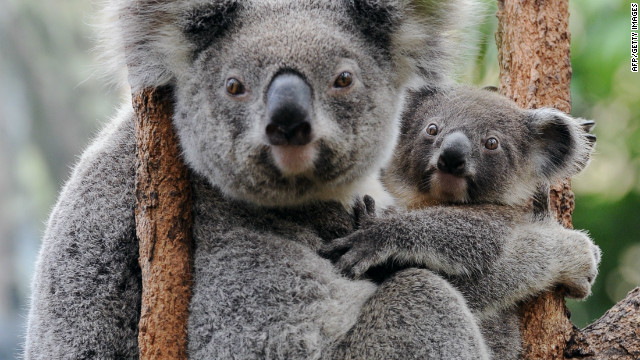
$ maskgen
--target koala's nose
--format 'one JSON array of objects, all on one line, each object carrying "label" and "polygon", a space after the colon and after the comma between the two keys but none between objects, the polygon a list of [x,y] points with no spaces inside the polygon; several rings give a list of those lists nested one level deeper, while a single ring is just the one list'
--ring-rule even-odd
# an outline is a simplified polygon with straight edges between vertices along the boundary
[{"label": "koala's nose", "polygon": [[471,151],[471,144],[468,138],[464,134],[457,132],[446,137],[442,143],[439,157],[437,163],[437,167],[440,171],[454,175],[461,176],[465,174],[468,157]]},{"label": "koala's nose", "polygon": [[265,130],[268,141],[273,145],[305,145],[311,142],[313,134],[311,118],[312,97],[311,90],[303,78],[294,73],[288,72],[277,75],[268,87],[266,98],[267,122]]}]

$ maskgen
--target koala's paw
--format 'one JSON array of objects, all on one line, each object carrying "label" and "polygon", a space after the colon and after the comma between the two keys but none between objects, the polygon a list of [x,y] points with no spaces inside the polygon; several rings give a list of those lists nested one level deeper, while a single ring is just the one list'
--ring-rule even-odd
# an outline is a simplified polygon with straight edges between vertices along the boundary
[{"label": "koala's paw", "polygon": [[369,269],[377,265],[383,264],[390,256],[390,252],[385,250],[378,242],[366,235],[366,231],[360,230],[346,237],[334,240],[320,249],[320,255],[333,261],[338,269],[345,275],[352,278],[357,279],[361,278]]},{"label": "koala's paw", "polygon": [[361,229],[372,223],[374,218],[376,218],[376,212],[375,201],[370,195],[366,195],[361,199],[357,199],[353,207],[354,215],[355,220],[357,229]]},{"label": "koala's paw", "polygon": [[568,230],[566,240],[566,250],[569,252],[563,262],[563,268],[560,281],[561,285],[567,289],[567,296],[571,298],[582,299],[586,298],[591,292],[591,288],[598,273],[598,265],[601,259],[601,250],[591,239],[586,233],[574,230]]}]

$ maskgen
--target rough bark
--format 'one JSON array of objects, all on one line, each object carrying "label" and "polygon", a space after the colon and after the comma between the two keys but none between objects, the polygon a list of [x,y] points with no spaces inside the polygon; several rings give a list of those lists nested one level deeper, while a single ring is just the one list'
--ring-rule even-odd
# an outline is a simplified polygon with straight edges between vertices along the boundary
[{"label": "rough bark", "polygon": [[640,359],[640,288],[636,288],[629,293],[626,298],[619,302],[598,320],[581,331],[575,328],[565,350],[565,359],[600,359],[625,360]]},{"label": "rough bark", "polygon": [[[571,109],[570,86],[571,77],[568,0],[541,1],[527,0],[498,0],[498,27],[496,35],[500,68],[500,91],[524,108],[553,107],[568,113]],[[640,359],[640,292],[638,288],[596,322],[581,331],[569,321],[570,313],[566,307],[562,290],[558,289],[541,295],[537,298],[521,306],[520,311],[522,317],[523,359],[570,359],[581,358],[604,359]],[[572,227],[571,218],[574,207],[574,195],[571,190],[570,181],[566,179],[563,183],[551,185],[549,205],[559,222],[568,228]]]},{"label": "rough bark", "polygon": [[[566,112],[570,112],[570,85],[571,75],[570,52],[570,38],[568,28],[568,0],[553,1],[499,0],[498,16],[499,22],[496,38],[499,51],[500,75],[500,91],[524,108],[554,107]],[[524,359],[561,359],[573,327],[569,319],[562,292],[558,290],[543,294],[534,300],[523,305],[520,310],[522,315],[523,355]],[[566,226],[571,226],[571,215],[573,211],[573,194],[568,183],[552,185],[550,205],[555,215]]]},{"label": "rough bark", "polygon": [[133,104],[136,114],[137,162],[136,187],[136,230],[140,245],[139,260],[142,271],[143,292],[138,341],[141,359],[187,359],[187,321],[192,279],[191,258],[192,247],[191,242],[191,191],[188,171],[183,163],[177,138],[172,125],[173,103],[171,88],[146,89],[134,95]]}]

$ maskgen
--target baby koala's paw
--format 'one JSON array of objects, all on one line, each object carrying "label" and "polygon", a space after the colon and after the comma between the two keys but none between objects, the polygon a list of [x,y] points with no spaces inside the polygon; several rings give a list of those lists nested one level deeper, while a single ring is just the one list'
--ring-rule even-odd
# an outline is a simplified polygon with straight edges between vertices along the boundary
[{"label": "baby koala's paw", "polygon": [[377,217],[375,203],[374,199],[370,196],[366,195],[361,199],[357,199],[353,207],[353,213],[357,231],[345,237],[333,240],[329,243],[323,246],[319,251],[320,255],[331,260],[342,273],[347,276],[356,279],[360,278],[372,267],[384,262],[387,258],[387,251],[384,250],[385,240],[381,237],[376,235],[376,223]]},{"label": "baby koala's paw", "polygon": [[364,230],[360,230],[346,237],[334,240],[320,249],[320,255],[333,261],[338,269],[345,275],[351,278],[359,279],[371,268],[384,263],[389,259],[390,253],[380,241],[376,241],[375,237],[371,237],[371,234]]},{"label": "baby koala's paw", "polygon": [[377,216],[376,212],[376,208],[375,201],[372,196],[366,195],[361,199],[357,198],[353,206],[354,219],[356,224],[356,229],[362,229],[372,224]]},{"label": "baby koala's paw", "polygon": [[592,239],[584,232],[575,230],[566,230],[565,244],[564,251],[566,254],[562,263],[562,270],[560,273],[560,284],[567,289],[567,296],[571,298],[583,299],[590,295],[592,286],[598,273],[598,265],[601,259],[601,251],[599,247],[593,243]]}]

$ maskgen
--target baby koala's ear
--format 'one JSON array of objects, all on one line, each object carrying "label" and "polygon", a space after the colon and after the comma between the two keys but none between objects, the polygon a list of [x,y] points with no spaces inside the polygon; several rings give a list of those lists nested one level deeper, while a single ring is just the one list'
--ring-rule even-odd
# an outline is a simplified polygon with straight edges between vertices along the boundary
[{"label": "baby koala's ear", "polygon": [[581,119],[576,119],[556,109],[544,108],[533,110],[528,110],[527,125],[532,137],[532,153],[537,173],[551,181],[572,176],[578,173],[586,167],[589,162],[595,143],[595,135],[588,133],[593,127],[594,122]]}]

